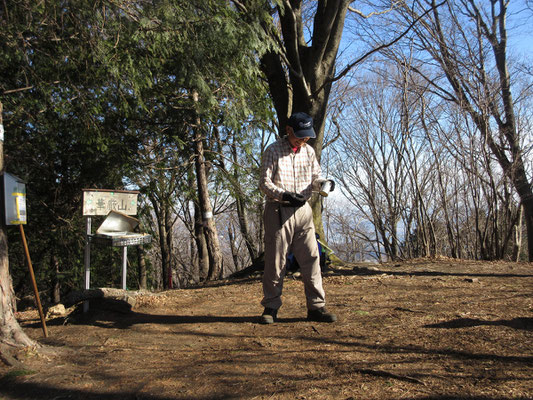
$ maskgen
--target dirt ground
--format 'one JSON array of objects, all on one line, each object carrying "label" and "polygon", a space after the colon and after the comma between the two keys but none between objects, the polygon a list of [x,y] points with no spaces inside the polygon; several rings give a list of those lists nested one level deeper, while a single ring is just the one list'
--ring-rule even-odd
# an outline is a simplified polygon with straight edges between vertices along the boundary
[{"label": "dirt ground", "polygon": [[302,282],[297,278],[287,276],[284,289],[284,304],[279,313],[280,321],[272,325],[257,324],[260,312],[261,278],[254,277],[197,288],[176,290],[138,296],[133,312],[123,313],[92,309],[87,313],[48,321],[49,338],[44,339],[37,313],[19,313],[20,322],[26,332],[43,346],[41,350],[26,349],[18,355],[25,368],[0,366],[0,399],[345,399],[533,399],[533,264],[414,260],[399,264],[345,266],[336,268],[324,278],[329,309],[338,315],[339,321],[331,324],[307,322]]}]

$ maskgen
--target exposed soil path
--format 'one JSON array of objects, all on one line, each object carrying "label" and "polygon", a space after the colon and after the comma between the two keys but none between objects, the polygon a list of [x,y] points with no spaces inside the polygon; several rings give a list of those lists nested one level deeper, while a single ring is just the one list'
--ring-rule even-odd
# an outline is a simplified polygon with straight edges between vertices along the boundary
[{"label": "exposed soil path", "polygon": [[20,313],[20,321],[27,333],[46,347],[42,351],[26,350],[18,356],[26,367],[17,369],[0,365],[0,399],[380,399],[533,399],[533,264],[417,260],[400,264],[379,265],[369,269],[362,265],[340,267],[324,278],[329,309],[339,316],[338,323],[324,324],[307,322],[302,282],[288,276],[284,289],[284,304],[279,313],[280,322],[267,326],[257,324],[257,317],[260,313],[261,283],[258,277],[193,289],[176,290],[138,297],[136,307],[128,314],[94,310],[86,314],[48,321],[49,339],[43,339],[37,313]]}]

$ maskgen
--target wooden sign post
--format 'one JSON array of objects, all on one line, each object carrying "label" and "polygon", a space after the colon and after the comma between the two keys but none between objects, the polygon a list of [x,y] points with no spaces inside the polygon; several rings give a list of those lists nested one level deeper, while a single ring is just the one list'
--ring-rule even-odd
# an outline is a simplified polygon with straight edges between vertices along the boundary
[{"label": "wooden sign post", "polygon": [[27,223],[26,204],[26,192],[25,183],[14,175],[5,172],[2,174],[3,198],[3,202],[4,208],[3,213],[5,220],[5,225],[19,225],[19,227],[31,280],[35,298],[35,302],[38,309],[43,331],[45,337],[48,337],[48,333],[45,319],[36,282],[35,276],[31,261],[29,250],[24,231],[23,225]]},{"label": "wooden sign post", "polygon": [[29,270],[36,302],[38,309],[42,327],[45,338],[48,337],[48,334],[45,317],[43,311],[37,286],[33,268],[30,256],[29,250],[24,231],[22,223],[19,226],[24,248],[26,258],[28,267]]}]

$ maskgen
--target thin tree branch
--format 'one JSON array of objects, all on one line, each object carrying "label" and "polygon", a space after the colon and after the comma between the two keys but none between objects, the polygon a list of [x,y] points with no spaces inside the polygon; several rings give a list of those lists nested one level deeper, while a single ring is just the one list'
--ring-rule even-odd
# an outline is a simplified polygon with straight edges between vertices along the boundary
[{"label": "thin tree branch", "polygon": [[367,19],[375,15],[380,15],[385,14],[393,10],[397,4],[403,3],[403,1],[401,0],[397,0],[392,2],[391,3],[391,7],[383,11],[377,12],[370,12],[372,13],[366,15],[361,11],[350,6],[349,5],[348,10],[355,13],[363,18]]},{"label": "thin tree branch", "polygon": [[412,22],[406,30],[399,36],[390,42],[381,45],[371,50],[363,55],[352,63],[348,65],[335,77],[326,81],[312,94],[315,95],[321,91],[327,85],[340,79],[346,75],[352,68],[360,63],[373,54],[380,51],[393,45],[399,41],[410,32],[411,29],[424,17],[431,11],[436,8],[437,8],[446,3],[447,0],[442,1],[442,2],[427,10]]}]

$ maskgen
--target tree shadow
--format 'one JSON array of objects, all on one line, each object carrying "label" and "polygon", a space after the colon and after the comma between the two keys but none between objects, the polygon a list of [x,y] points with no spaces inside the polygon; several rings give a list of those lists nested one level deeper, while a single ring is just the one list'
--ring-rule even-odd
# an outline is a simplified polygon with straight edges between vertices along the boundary
[{"label": "tree shadow", "polygon": [[520,317],[507,320],[485,321],[485,320],[470,318],[460,318],[449,321],[433,324],[425,325],[426,328],[436,328],[453,329],[480,326],[504,326],[516,329],[533,331],[533,318]]},{"label": "tree shadow", "polygon": [[533,361],[533,356],[527,355],[509,355],[486,353],[481,352],[477,353],[460,350],[452,348],[426,348],[422,346],[414,345],[410,345],[378,344],[374,345],[357,341],[346,341],[335,339],[313,338],[311,340],[319,340],[323,343],[328,343],[332,345],[346,346],[357,349],[375,350],[381,353],[396,354],[404,354],[413,353],[422,356],[435,356],[452,357],[461,360],[487,360],[505,363],[516,363],[530,365]]},{"label": "tree shadow", "polygon": [[153,395],[140,395],[135,393],[121,392],[111,392],[109,393],[85,390],[73,389],[66,389],[54,387],[49,385],[27,382],[20,382],[15,379],[3,377],[0,381],[0,397],[7,396],[12,399],[62,399],[105,400],[139,399],[154,400],[169,400],[176,399],[176,397],[161,396]]},{"label": "tree shadow", "polygon": [[[238,324],[247,323],[260,324],[260,318],[258,315],[248,316],[231,316],[209,315],[173,315],[151,314],[143,313],[132,311],[126,313],[109,310],[91,310],[86,313],[81,312],[65,317],[57,318],[47,321],[47,326],[58,326],[70,324],[75,325],[88,325],[109,328],[127,329],[135,325],[148,324],[174,325],[179,324],[201,324],[224,323]],[[306,318],[279,318],[276,323],[293,323],[306,321]],[[41,326],[40,321],[33,320],[33,322],[25,324],[26,327],[37,328]]]},{"label": "tree shadow", "polygon": [[[236,398],[233,393],[217,393],[205,395],[200,395],[196,394],[192,397],[176,393],[172,396],[143,393],[139,393],[135,391],[120,391],[108,392],[95,390],[71,389],[54,387],[54,386],[41,383],[24,382],[8,377],[0,378],[0,398],[4,399],[3,395],[10,399],[48,399],[52,400],[65,399],[88,400],[176,400],[181,399],[210,400]],[[253,388],[248,392],[257,395],[268,395],[259,388]]]},{"label": "tree shadow", "polygon": [[355,266],[354,268],[349,270],[340,268],[331,268],[331,275],[344,275],[348,276],[359,275],[363,276],[380,275],[385,274],[395,276],[426,276],[441,277],[445,276],[460,277],[486,277],[509,278],[533,278],[533,274],[498,273],[462,272],[452,272],[440,271],[422,270],[418,271],[408,270],[396,271],[388,269],[380,269],[377,267]]},{"label": "tree shadow", "polygon": [[[126,329],[134,325],[145,324],[160,324],[164,325],[181,324],[201,324],[224,323],[237,324],[248,323],[259,324],[260,316],[229,316],[207,315],[162,315],[133,312],[123,315],[117,313],[101,312],[96,317],[82,318],[76,324],[94,325],[98,325],[102,326],[99,322],[111,322],[103,326],[124,329]],[[305,319],[291,318],[281,318],[276,322],[281,323],[292,323],[302,321]]]}]

